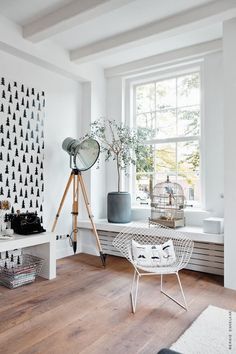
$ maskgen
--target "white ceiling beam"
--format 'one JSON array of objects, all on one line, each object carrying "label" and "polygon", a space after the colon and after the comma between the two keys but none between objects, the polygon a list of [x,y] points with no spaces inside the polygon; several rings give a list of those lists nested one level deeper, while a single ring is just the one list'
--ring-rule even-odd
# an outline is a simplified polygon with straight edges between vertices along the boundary
[{"label": "white ceiling beam", "polygon": [[177,64],[180,62],[188,60],[194,60],[202,57],[209,54],[217,52],[222,50],[222,40],[220,39],[210,41],[190,46],[178,49],[155,55],[145,58],[137,60],[105,69],[105,77],[124,76],[131,76],[138,75],[141,71],[143,74],[146,70],[148,72],[151,71],[156,70],[164,65],[167,66],[172,65],[173,63]]},{"label": "white ceiling beam", "polygon": [[90,64],[81,66],[76,65],[69,60],[68,55],[62,48],[52,43],[41,43],[40,48],[29,41],[22,38],[22,28],[18,25],[0,14],[0,55],[4,57],[4,51],[14,57],[25,60],[29,65],[30,63],[51,71],[80,82],[85,82],[93,80],[94,74],[93,69],[94,65]]},{"label": "white ceiling beam", "polygon": [[38,42],[47,39],[52,36],[69,29],[75,26],[88,21],[101,15],[108,12],[112,11],[125,5],[136,0],[75,0],[55,11],[53,11],[42,17],[24,26],[23,27],[23,37],[33,42]]},{"label": "white ceiling beam", "polygon": [[125,32],[90,44],[86,46],[80,47],[70,51],[70,56],[71,60],[80,63],[87,61],[94,60],[105,55],[114,54],[121,50],[139,46],[155,40],[163,39],[182,34],[186,31],[190,31],[205,27],[214,23],[223,21],[236,16],[236,0],[229,0],[225,1],[219,0],[178,14],[131,30]]},{"label": "white ceiling beam", "polygon": [[87,80],[78,74],[73,72],[68,66],[65,68],[59,66],[59,65],[49,62],[47,59],[43,59],[38,56],[28,53],[9,44],[5,43],[0,40],[0,51],[2,51],[12,55],[12,56],[17,57],[31,63],[39,66],[51,72],[54,72],[72,80],[82,83],[87,82]]}]

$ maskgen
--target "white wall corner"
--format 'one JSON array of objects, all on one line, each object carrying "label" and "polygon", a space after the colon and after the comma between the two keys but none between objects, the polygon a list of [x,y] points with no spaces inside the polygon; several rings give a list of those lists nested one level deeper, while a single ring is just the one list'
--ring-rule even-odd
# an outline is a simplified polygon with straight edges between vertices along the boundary
[{"label": "white wall corner", "polygon": [[224,161],[225,165],[224,169],[225,175],[225,245],[224,252],[225,266],[224,281],[227,288],[236,289],[236,274],[235,270],[236,266],[236,261],[235,252],[236,248],[235,225],[236,195],[235,181],[236,169],[236,161],[235,157],[236,145],[235,133],[236,129],[236,107],[235,103],[236,91],[236,40],[236,18],[223,23],[223,55],[224,77],[224,142],[225,146],[224,157]]},{"label": "white wall corner", "polygon": [[224,199],[222,196],[224,193],[224,126],[223,99],[223,58],[222,51],[205,56],[204,61],[202,65],[203,69],[203,74],[202,76],[203,82],[202,86],[203,90],[203,107],[204,109],[202,113],[203,126],[202,133],[202,142],[204,154],[203,158],[204,166],[202,166],[204,181],[205,209],[210,211],[215,216],[224,217]]}]

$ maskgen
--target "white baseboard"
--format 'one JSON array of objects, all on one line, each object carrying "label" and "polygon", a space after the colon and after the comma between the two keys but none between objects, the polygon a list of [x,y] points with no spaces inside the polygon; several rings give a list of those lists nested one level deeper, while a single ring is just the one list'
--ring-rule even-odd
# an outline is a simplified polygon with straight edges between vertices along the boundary
[{"label": "white baseboard", "polygon": [[[62,240],[56,241],[56,259],[64,258],[70,256],[74,255],[73,249],[69,244],[69,242],[67,238],[66,240]],[[81,247],[79,243],[77,246],[77,252],[75,253],[81,253]]]},{"label": "white baseboard", "polygon": [[[83,229],[80,232],[78,240],[78,248],[77,253],[86,253],[92,255],[99,256],[99,251],[97,247],[96,239],[94,235],[91,230],[87,230]],[[67,238],[68,239],[64,239],[56,241],[56,258],[58,259],[70,256],[74,254],[72,248],[69,243],[69,239]]]},{"label": "white baseboard", "polygon": [[86,253],[91,255],[95,255],[98,256],[99,254],[98,250],[96,250],[98,249],[93,246],[95,245],[83,244],[81,250],[82,253]]}]

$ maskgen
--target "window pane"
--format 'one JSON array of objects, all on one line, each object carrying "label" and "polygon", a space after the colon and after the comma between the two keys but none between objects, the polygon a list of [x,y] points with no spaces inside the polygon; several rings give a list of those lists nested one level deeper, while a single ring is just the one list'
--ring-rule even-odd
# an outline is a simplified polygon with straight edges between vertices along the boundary
[{"label": "window pane", "polygon": [[151,146],[147,144],[143,149],[140,160],[136,166],[136,179],[135,198],[136,204],[150,205],[150,196],[152,189],[157,183],[165,181],[168,175],[172,182],[177,182],[183,187],[187,203],[191,205],[199,204],[200,200],[200,164],[199,141],[192,141],[178,142],[174,138],[183,137],[200,136],[200,73],[193,73],[180,76],[176,76],[162,81],[141,85],[136,87],[136,126],[148,142],[149,139],[172,139],[170,143],[162,143],[158,141],[158,144]]},{"label": "window pane", "polygon": [[156,83],[156,108],[157,110],[176,107],[176,79],[168,79],[170,80],[160,81]]},{"label": "window pane", "polygon": [[136,123],[137,127],[144,128],[152,128],[153,124],[153,114],[151,113],[145,113],[141,114],[138,114],[136,119]]},{"label": "window pane", "polygon": [[199,105],[200,103],[200,78],[199,73],[195,73],[190,75],[182,76],[177,78],[177,97],[178,107],[184,107],[188,106]]},{"label": "window pane", "polygon": [[152,190],[153,186],[153,173],[137,172],[136,175],[136,187],[135,200],[135,204],[138,205],[149,206],[150,204],[150,191]]},{"label": "window pane", "polygon": [[156,172],[155,179],[155,183],[157,183],[162,182],[166,180],[167,176],[176,176],[176,143],[170,143],[166,144],[159,144],[155,146],[154,163],[154,171]]},{"label": "window pane", "polygon": [[137,115],[136,122],[136,127],[138,131],[140,138],[142,141],[149,140],[155,137],[156,133],[156,129],[155,124],[156,120],[155,119],[155,113],[143,113],[145,114],[141,114]]},{"label": "window pane", "polygon": [[157,133],[156,137],[160,139],[163,138],[168,138],[176,136],[176,111],[174,110],[167,110],[165,111],[164,111],[157,113]]},{"label": "window pane", "polygon": [[153,184],[154,168],[154,149],[152,145],[145,145],[140,152],[138,161],[136,163],[136,177],[135,200],[135,204],[140,205],[149,205],[150,203],[150,192],[152,189]]},{"label": "window pane", "polygon": [[153,173],[154,171],[154,149],[152,145],[145,145],[140,149],[139,154],[139,158],[136,162],[136,173],[142,174],[142,173],[146,174],[147,173]]},{"label": "window pane", "polygon": [[139,113],[154,111],[155,109],[155,84],[153,83],[149,84],[148,84],[137,86],[136,91],[136,111],[137,115]]},{"label": "window pane", "polygon": [[180,109],[178,111],[178,135],[181,136],[190,136],[199,135],[200,133],[200,112],[199,108],[189,107],[190,108]]},{"label": "window pane", "polygon": [[183,187],[186,199],[189,204],[193,204],[200,201],[200,158],[199,141],[190,141],[188,142],[184,142],[178,143],[178,173],[177,182]]}]

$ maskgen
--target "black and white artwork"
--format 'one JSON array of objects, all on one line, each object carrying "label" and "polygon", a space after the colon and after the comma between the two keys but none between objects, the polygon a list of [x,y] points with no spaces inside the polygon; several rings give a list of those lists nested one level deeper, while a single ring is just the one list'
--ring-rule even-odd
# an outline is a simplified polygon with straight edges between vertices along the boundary
[{"label": "black and white artwork", "polygon": [[44,185],[44,177],[43,173],[44,167],[44,129],[45,107],[45,92],[15,81],[11,81],[4,77],[0,77],[0,81],[0,200],[7,199],[11,204],[11,211],[21,210],[19,212],[37,212],[42,220]]}]

